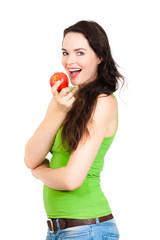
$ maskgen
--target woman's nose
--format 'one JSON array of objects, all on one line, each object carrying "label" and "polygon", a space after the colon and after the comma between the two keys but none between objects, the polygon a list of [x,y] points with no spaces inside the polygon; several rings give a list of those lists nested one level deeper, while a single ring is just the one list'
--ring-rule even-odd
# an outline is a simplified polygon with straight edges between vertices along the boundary
[{"label": "woman's nose", "polygon": [[67,62],[68,65],[70,65],[76,62],[76,59],[74,55],[72,54],[71,53],[68,57]]}]

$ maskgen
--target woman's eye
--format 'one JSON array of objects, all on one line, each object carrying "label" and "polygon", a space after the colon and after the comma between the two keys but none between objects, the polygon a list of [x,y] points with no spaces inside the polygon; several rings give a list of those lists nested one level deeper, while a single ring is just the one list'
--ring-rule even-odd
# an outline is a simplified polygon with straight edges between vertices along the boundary
[{"label": "woman's eye", "polygon": [[85,55],[83,54],[85,53],[81,52],[76,53],[80,56]]},{"label": "woman's eye", "polygon": [[69,54],[66,52],[61,53],[65,56]]}]

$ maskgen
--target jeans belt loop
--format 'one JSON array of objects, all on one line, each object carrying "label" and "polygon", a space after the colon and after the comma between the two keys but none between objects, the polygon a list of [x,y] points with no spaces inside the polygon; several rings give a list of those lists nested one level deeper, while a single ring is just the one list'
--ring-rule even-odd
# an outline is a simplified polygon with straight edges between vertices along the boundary
[{"label": "jeans belt loop", "polygon": [[60,230],[59,219],[56,219],[56,223],[58,228],[58,230]]},{"label": "jeans belt loop", "polygon": [[99,223],[99,218],[96,218],[96,224]]}]

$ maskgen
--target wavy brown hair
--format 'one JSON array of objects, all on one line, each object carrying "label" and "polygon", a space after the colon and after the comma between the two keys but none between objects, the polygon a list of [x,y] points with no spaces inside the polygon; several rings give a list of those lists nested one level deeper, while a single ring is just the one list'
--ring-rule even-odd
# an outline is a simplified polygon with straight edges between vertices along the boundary
[{"label": "wavy brown hair", "polygon": [[113,93],[118,89],[120,79],[124,85],[124,77],[119,73],[118,68],[119,67],[113,59],[111,53],[111,51],[107,35],[103,28],[100,25],[93,21],[86,21],[82,20],[64,30],[64,38],[68,32],[75,32],[83,34],[88,41],[90,46],[98,57],[103,60],[98,66],[98,71],[97,78],[93,81],[88,83],[82,87],[77,91],[75,96],[75,100],[71,109],[67,114],[64,123],[62,131],[62,144],[66,139],[70,152],[76,149],[81,138],[83,134],[89,137],[89,132],[87,126],[87,124],[91,117],[96,105],[97,97],[101,94],[111,95]]}]

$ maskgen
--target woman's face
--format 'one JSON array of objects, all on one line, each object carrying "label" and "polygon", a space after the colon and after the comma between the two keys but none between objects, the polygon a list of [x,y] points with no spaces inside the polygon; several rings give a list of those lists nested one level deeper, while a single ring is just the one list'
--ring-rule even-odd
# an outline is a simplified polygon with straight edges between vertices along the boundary
[{"label": "woman's face", "polygon": [[64,38],[62,46],[62,64],[69,76],[72,85],[80,86],[92,81],[96,79],[98,68],[98,64],[102,61],[97,56],[90,46],[87,39],[85,38],[83,34],[79,33],[70,32],[69,34],[68,32]]}]

